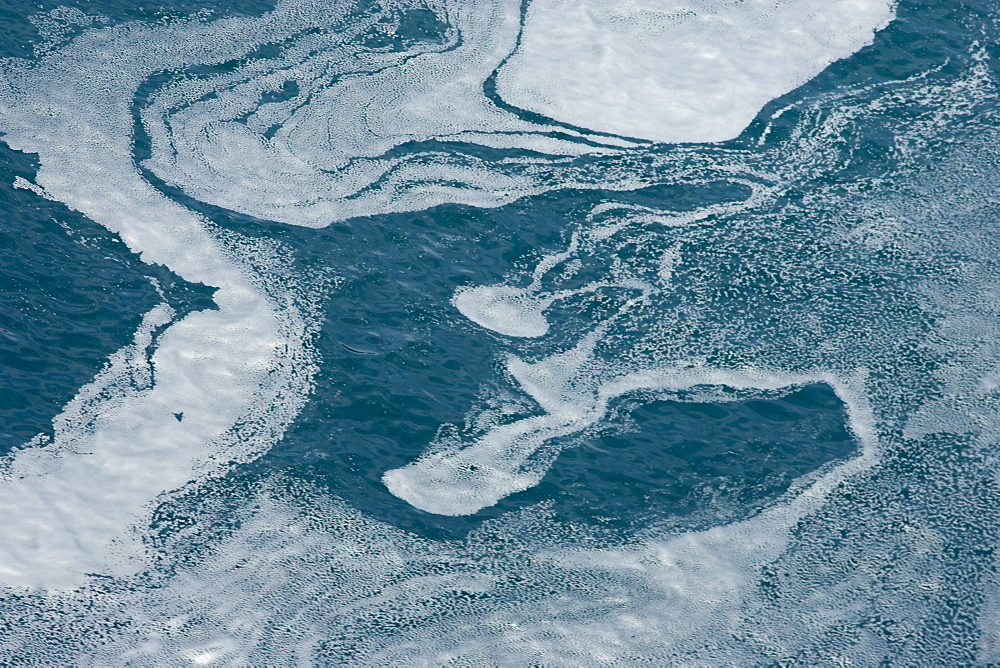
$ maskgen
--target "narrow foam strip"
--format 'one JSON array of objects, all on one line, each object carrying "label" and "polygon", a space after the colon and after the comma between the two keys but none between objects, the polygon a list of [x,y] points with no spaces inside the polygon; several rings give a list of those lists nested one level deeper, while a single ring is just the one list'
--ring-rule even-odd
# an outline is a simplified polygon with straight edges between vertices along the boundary
[{"label": "narrow foam strip", "polygon": [[[770,391],[795,388],[811,382],[826,382],[836,388],[846,388],[845,383],[830,376],[783,374],[760,370],[735,370],[689,366],[639,369],[627,372],[602,368],[591,359],[592,340],[586,340],[576,348],[531,365],[511,356],[507,368],[522,389],[545,411],[544,415],[531,417],[494,427],[477,440],[464,446],[431,452],[406,466],[386,472],[382,480],[392,493],[422,510],[448,516],[470,515],[495,504],[502,498],[539,484],[552,461],[551,453],[541,460],[531,460],[546,444],[557,438],[579,433],[595,424],[607,414],[609,403],[615,398],[644,391],[678,392],[704,386],[721,386],[734,389]],[[843,395],[858,401],[860,388]],[[870,441],[870,435],[860,427],[856,431]]]}]

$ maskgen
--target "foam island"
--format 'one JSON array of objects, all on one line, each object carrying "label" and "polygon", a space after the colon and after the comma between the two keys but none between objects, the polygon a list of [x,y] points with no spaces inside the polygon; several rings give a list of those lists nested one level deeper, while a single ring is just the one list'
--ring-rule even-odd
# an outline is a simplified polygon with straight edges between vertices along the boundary
[{"label": "foam island", "polygon": [[714,2],[710,0],[606,2],[599,0],[534,0],[529,4],[518,48],[499,71],[497,90],[508,103],[590,130],[663,142],[717,142],[737,137],[765,104],[811,79],[831,63],[871,43],[874,33],[894,18],[893,4],[879,0],[753,0],[749,2]]},{"label": "foam island", "polygon": [[543,336],[548,332],[549,324],[542,311],[547,305],[546,301],[524,289],[508,286],[483,286],[483,287],[460,289],[454,296],[452,302],[464,316],[483,327],[507,336],[534,338]]}]

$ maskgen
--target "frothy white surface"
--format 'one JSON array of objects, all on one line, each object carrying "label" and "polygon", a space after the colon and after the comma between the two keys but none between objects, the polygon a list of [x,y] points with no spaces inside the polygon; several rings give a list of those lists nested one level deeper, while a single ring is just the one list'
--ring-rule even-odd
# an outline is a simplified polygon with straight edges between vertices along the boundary
[{"label": "frothy white surface", "polygon": [[737,137],[766,103],[805,83],[829,65],[871,43],[875,31],[885,26],[895,14],[892,0],[753,0],[746,2],[711,0],[635,0],[628,2],[607,2],[600,0],[533,0],[529,5],[517,52],[501,67],[497,81],[498,92],[508,103],[587,129],[664,142],[717,142]]},{"label": "frothy white surface", "polygon": [[[141,536],[159,495],[197,478],[259,455],[271,445],[301,406],[309,384],[309,356],[305,351],[308,326],[301,313],[302,299],[289,294],[263,272],[239,260],[240,250],[211,235],[201,217],[166,198],[140,178],[132,162],[130,99],[145,76],[154,71],[198,60],[230,57],[253,45],[254,25],[238,20],[213,24],[180,24],[161,31],[137,24],[86,34],[58,54],[47,57],[31,69],[9,69],[0,117],[8,146],[40,155],[37,184],[48,195],[117,233],[145,262],[163,264],[182,278],[218,288],[213,298],[219,310],[192,313],[176,323],[165,306],[149,313],[134,345],[117,354],[108,368],[57,418],[54,442],[42,448],[40,443],[11,455],[0,488],[0,579],[7,584],[49,590],[63,589],[83,583],[89,574],[123,576],[144,568],[147,554]],[[267,264],[264,248],[244,247],[261,254],[257,262]],[[153,342],[152,329],[169,325]],[[155,342],[155,353],[147,360],[146,347]]]},{"label": "frothy white surface", "polygon": [[476,288],[468,288],[457,291],[452,300],[456,308],[467,318],[486,328],[508,336],[525,337],[531,338],[543,336],[548,332],[549,324],[542,311],[547,305],[544,300],[526,290],[510,286],[485,286]]},{"label": "frothy white surface", "polygon": [[[594,663],[627,663],[637,658],[666,665],[710,657],[752,661],[752,648],[731,637],[759,628],[755,587],[763,569],[780,558],[798,521],[823,503],[831,489],[872,462],[865,454],[850,465],[824,477],[795,497],[748,520],[714,528],[673,535],[655,532],[627,545],[585,547],[586,529],[555,523],[543,504],[488,522],[461,541],[429,541],[375,520],[358,511],[314,494],[299,494],[305,506],[282,501],[288,487],[280,481],[252,499],[253,510],[240,517],[241,528],[212,548],[212,556],[151,594],[119,594],[123,612],[143,622],[91,655],[97,662],[125,659],[152,663],[206,657],[225,664],[300,662],[350,662],[362,665],[506,664],[583,665]],[[777,623],[798,619],[792,610],[770,616]],[[784,638],[790,643],[809,643],[806,632]],[[121,614],[113,606],[97,614]]]},{"label": "frothy white surface", "polygon": [[[629,142],[582,139],[579,133],[550,134],[552,128],[524,121],[495,105],[483,93],[484,82],[514,47],[518,31],[520,3],[516,0],[454,1],[444,3],[441,13],[450,26],[446,44],[418,43],[401,52],[365,49],[360,34],[374,22],[355,19],[344,27],[331,20],[326,32],[287,43],[280,58],[250,63],[231,74],[174,83],[160,92],[142,115],[154,146],[147,168],[201,200],[270,220],[317,227],[352,216],[425,209],[446,202],[493,207],[546,188],[542,156],[567,156],[613,150]],[[463,151],[465,143],[519,151],[505,156],[503,168]],[[260,104],[261,97],[280,89],[288,81],[296,82],[300,92],[289,101]],[[392,154],[398,146],[421,142],[444,142],[435,146]],[[387,3],[389,18],[406,3]],[[529,158],[519,157],[525,150],[539,155]]]},{"label": "frothy white surface", "polygon": [[[327,17],[329,32],[308,35],[285,45],[279,58],[251,61],[230,74],[177,80],[158,92],[141,114],[153,151],[145,166],[197,199],[265,219],[317,227],[352,216],[418,210],[444,203],[495,206],[577,180],[570,172],[553,181],[563,156],[613,152],[634,143],[526,121],[485,97],[484,84],[499,67],[498,90],[508,102],[592,130],[677,142],[715,141],[736,136],[766,102],[808,80],[829,63],[862,48],[893,15],[888,0],[758,3],[701,7],[697,10],[633,4],[532,2],[518,45],[520,3],[514,0],[469,3],[456,0],[438,8],[450,27],[446,43],[416,43],[400,53],[365,49],[362,37],[376,22]],[[514,150],[496,163],[475,156],[464,144]],[[286,101],[260,102],[289,83],[294,82],[299,92]],[[611,187],[609,179],[580,185]],[[617,187],[637,187],[623,176]],[[416,151],[399,152],[398,147],[417,144]]]},{"label": "frothy white surface", "polygon": [[794,388],[808,383],[825,382],[835,388],[848,405],[848,413],[865,418],[853,429],[867,441],[868,463],[874,455],[869,408],[857,404],[864,392],[863,387],[852,388],[829,375],[799,376],[756,370],[734,370],[707,368],[692,365],[670,368],[648,368],[629,372],[622,369],[602,369],[590,356],[593,341],[586,341],[576,349],[530,364],[513,357],[507,362],[508,371],[526,394],[544,410],[545,414],[494,427],[475,442],[430,453],[407,466],[387,472],[382,479],[392,493],[424,511],[451,516],[470,515],[495,504],[502,498],[539,484],[556,454],[544,448],[552,440],[584,431],[606,416],[611,400],[639,392],[678,393],[695,388],[717,386],[738,390],[769,391]]}]

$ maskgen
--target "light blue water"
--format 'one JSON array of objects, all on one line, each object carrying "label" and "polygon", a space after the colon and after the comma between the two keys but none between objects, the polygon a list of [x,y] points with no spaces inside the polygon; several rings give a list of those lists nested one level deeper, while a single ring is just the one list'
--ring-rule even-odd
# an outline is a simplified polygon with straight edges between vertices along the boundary
[{"label": "light blue water", "polygon": [[[738,138],[714,144],[637,142],[621,150],[559,158],[528,148],[497,148],[466,138],[413,138],[375,155],[400,162],[344,200],[346,213],[309,226],[286,224],[308,206],[277,208],[287,183],[258,169],[236,134],[196,147],[225,124],[217,118],[198,127],[199,112],[246,94],[243,83],[289,71],[288,82],[224,117],[274,135],[324,90],[383,67],[404,49],[436,54],[449,40],[443,5],[353,3],[325,26],[301,26],[230,59],[207,51],[200,61],[149,68],[126,100],[133,179],[196,215],[274,309],[303,312],[302,335],[262,330],[293,370],[271,399],[250,402],[224,437],[265,446],[221,448],[194,466],[188,483],[166,486],[127,526],[145,555],[136,567],[84,554],[72,585],[6,586],[0,604],[0,663],[291,665],[829,664],[984,665],[996,660],[997,447],[998,221],[997,9],[992,2],[948,2],[903,2],[873,43],[766,105]],[[94,217],[70,187],[37,179],[55,200],[14,185],[64,150],[79,164],[108,164],[81,137],[94,127],[82,110],[76,131],[58,135],[73,113],[44,111],[64,91],[81,110],[103,94],[71,50],[78,24],[51,45],[52,59],[35,67],[38,19],[58,6],[8,2],[0,12],[3,56],[22,91],[1,103],[0,131],[40,147],[40,157],[4,146],[0,199],[0,446],[11,462],[36,434],[83,433],[71,448],[102,447],[103,417],[121,409],[115,395],[64,423],[56,417],[118,350],[132,343],[144,315],[163,302],[175,311],[140,348],[151,355],[187,314],[220,309],[188,264],[156,259],[157,240],[142,258]],[[538,337],[507,337],[460,312],[455,290],[493,284],[557,297],[543,309],[548,330]],[[129,21],[181,20],[206,7],[205,25],[234,16],[257,22],[273,5],[253,2],[99,3],[81,5],[99,31]],[[453,478],[413,478],[417,493],[393,490],[387,471],[413,471],[435,451],[460,461],[506,428],[535,420],[541,444],[516,464],[478,454]],[[180,431],[137,430],[106,480],[141,480],[170,465],[194,413],[170,407]],[[502,473],[537,472],[536,480],[468,512],[429,512],[420,504],[494,466]],[[140,401],[172,367],[165,357],[125,384]],[[316,64],[315,36],[341,35],[351,56]],[[218,335],[236,355],[258,340],[245,322]],[[511,107],[524,120],[544,123],[549,138],[564,137],[575,125]],[[112,191],[116,175],[78,175],[99,198]],[[163,138],[150,118],[166,118],[175,163],[154,150]],[[535,392],[510,356],[545,370]],[[215,391],[197,379],[188,393],[211,407]],[[79,89],[52,83],[59,68],[78,73]],[[332,158],[320,171],[346,183],[348,170]],[[197,171],[199,151],[232,158]],[[89,504],[88,481],[61,487]],[[440,192],[448,194],[414,206],[406,193]],[[307,186],[302,199],[312,206],[329,185]],[[2,513],[27,514],[10,496],[0,500]],[[310,63],[312,80],[280,58]],[[352,34],[369,17],[387,28]],[[390,105],[375,88],[370,105]],[[286,378],[276,362],[265,378]],[[113,508],[111,492],[92,508]]]}]

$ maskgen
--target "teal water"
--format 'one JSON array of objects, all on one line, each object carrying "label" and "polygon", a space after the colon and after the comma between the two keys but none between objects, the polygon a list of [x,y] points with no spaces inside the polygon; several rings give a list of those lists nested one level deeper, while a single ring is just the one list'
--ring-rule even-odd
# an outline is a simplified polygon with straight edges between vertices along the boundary
[{"label": "teal water", "polygon": [[[150,67],[127,100],[131,177],[200,218],[278,314],[298,309],[302,331],[289,319],[259,335],[283,340],[292,379],[249,408],[218,439],[218,451],[191,466],[189,482],[158,490],[130,526],[144,559],[139,566],[120,567],[113,557],[82,557],[71,587],[4,581],[0,663],[96,663],[114,665],[987,665],[997,660],[997,8],[991,2],[902,2],[872,43],[764,106],[738,138],[716,144],[635,141],[625,149],[552,159],[545,151],[415,135],[375,154],[393,167],[344,198],[344,214],[310,222],[306,204],[274,205],[288,192],[256,165],[252,147],[226,134],[220,151],[196,143],[224,125],[211,107],[243,96],[231,122],[280,139],[282,123],[318,100],[322,90],[381,69],[401,51],[435,53],[449,42],[445,4],[331,3],[342,14],[231,57]],[[190,313],[226,312],[213,300],[219,286],[155,257],[158,241],[141,256],[53,179],[50,198],[10,185],[19,177],[35,183],[39,166],[64,149],[86,165],[88,146],[58,145],[39,112],[60,90],[48,70],[6,61],[7,79],[38,96],[6,97],[0,127],[15,148],[36,141],[38,156],[4,146],[0,221],[0,449],[9,457],[5,486],[23,447],[40,433],[73,447],[101,447],[105,417],[148,396],[173,358],[155,358],[158,346]],[[557,295],[543,310],[547,330],[540,336],[508,336],[459,310],[456,294],[478,286],[512,286],[534,296]],[[412,470],[435,453],[463,456],[510,426],[555,419],[537,432],[542,443],[516,465],[482,455],[451,478],[412,479],[417,492],[399,493],[386,472]],[[271,11],[271,3],[92,3],[83,6],[97,30],[135,20],[181,19],[207,8],[204,24]],[[3,56],[34,60],[35,25],[72,18],[48,49],[59,57],[85,29],[76,15],[9,2],[2,11]],[[130,377],[60,423],[65,408],[118,351],[132,343],[145,314],[166,303],[173,313],[137,344],[147,372],[133,369]],[[482,468],[538,475],[470,512],[428,512],[424,496],[476,480]],[[121,461],[122,486],[138,470],[168,469],[185,433],[137,428]],[[348,168],[371,158],[362,148],[330,160],[317,171],[348,181]],[[243,323],[215,336],[222,349],[249,349],[255,340]],[[312,59],[325,52],[308,39],[338,34],[352,58]],[[549,139],[577,126],[514,108],[523,120],[546,124]],[[252,99],[241,86],[271,75],[282,86]],[[541,371],[533,391],[512,357]],[[64,487],[67,498],[87,498],[89,481]],[[201,417],[169,408],[181,430]],[[0,500],[0,511],[17,515],[16,494]],[[13,570],[15,547],[0,553],[0,568]],[[274,363],[260,386],[285,378]],[[608,396],[589,419],[588,396]],[[249,196],[225,190],[243,177]],[[529,322],[534,311],[520,310],[509,321]]]}]

